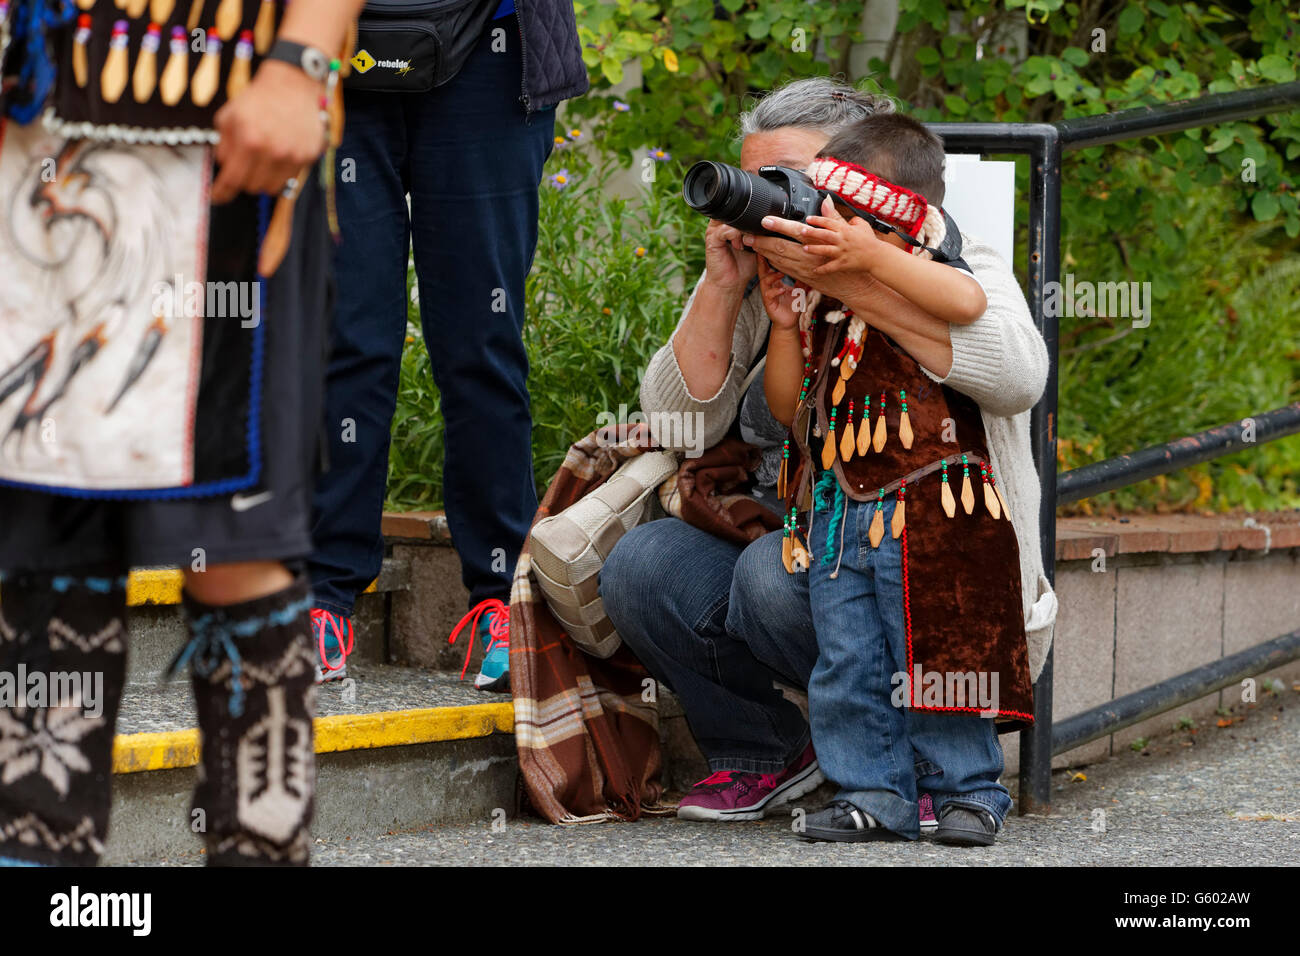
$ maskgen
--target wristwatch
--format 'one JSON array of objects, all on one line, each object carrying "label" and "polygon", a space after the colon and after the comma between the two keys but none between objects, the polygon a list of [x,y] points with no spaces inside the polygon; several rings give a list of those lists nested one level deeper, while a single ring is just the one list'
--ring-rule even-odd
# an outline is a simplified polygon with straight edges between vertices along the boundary
[{"label": "wristwatch", "polygon": [[323,83],[329,78],[331,58],[319,48],[301,44],[282,38],[277,40],[265,55],[264,59],[275,60],[287,63],[300,69],[313,79]]}]

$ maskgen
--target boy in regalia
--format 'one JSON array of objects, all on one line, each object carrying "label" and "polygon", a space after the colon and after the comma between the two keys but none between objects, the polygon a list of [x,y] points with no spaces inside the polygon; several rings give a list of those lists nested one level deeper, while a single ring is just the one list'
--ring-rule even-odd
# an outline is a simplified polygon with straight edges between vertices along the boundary
[{"label": "boy in regalia", "polygon": [[[760,258],[760,282],[771,324],[764,390],[773,413],[792,428],[778,485],[787,513],[782,556],[790,573],[806,572],[819,655],[808,686],[812,739],[822,771],[841,788],[834,802],[805,820],[804,837],[842,841],[918,838],[918,790],[933,795],[940,839],[959,844],[991,844],[1011,802],[999,779],[1003,765],[995,723],[1033,720],[1016,536],[997,484],[980,410],[972,399],[942,384],[894,341],[816,290],[789,283]],[[933,259],[954,224],[942,211],[944,154],[941,141],[916,121],[898,114],[875,114],[833,136],[807,171],[816,186],[833,194],[800,234],[806,251],[828,258],[816,273],[849,270],[866,273],[947,323],[971,324],[985,311],[985,295],[964,261]]]}]

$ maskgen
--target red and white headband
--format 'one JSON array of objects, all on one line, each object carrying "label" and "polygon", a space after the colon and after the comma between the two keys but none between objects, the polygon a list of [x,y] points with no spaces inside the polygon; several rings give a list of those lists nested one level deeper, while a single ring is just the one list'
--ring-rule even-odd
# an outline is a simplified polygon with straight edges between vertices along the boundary
[{"label": "red and white headband", "polygon": [[925,247],[937,248],[945,236],[946,228],[941,208],[931,204],[921,195],[876,176],[858,165],[829,157],[815,159],[806,170],[815,187],[835,193],[849,205],[869,213],[921,243],[909,249],[913,254],[929,256],[930,252]]}]

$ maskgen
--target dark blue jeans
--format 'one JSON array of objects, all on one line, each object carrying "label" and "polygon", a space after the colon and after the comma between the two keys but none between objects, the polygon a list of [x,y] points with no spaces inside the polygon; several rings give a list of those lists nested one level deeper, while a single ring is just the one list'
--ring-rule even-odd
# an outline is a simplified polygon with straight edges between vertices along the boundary
[{"label": "dark blue jeans", "polygon": [[[830,517],[823,511],[815,517],[820,523],[809,543],[814,556],[802,587],[809,594],[818,656],[807,683],[813,742],[823,773],[840,787],[839,796],[871,815],[889,829],[913,839],[918,836],[918,789],[932,793],[937,813],[948,802],[991,811],[1001,822],[1010,808],[1010,797],[998,779],[1005,765],[993,720],[970,714],[939,713],[900,706],[906,699],[907,639],[904,610],[902,543],[887,530],[878,547],[871,547],[868,532],[877,503],[849,501],[845,510],[837,574],[836,548],[822,555]],[[892,498],[881,507],[884,528],[889,530],[896,504]],[[767,536],[779,543],[780,533]]]},{"label": "dark blue jeans", "polygon": [[[528,361],[522,341],[525,281],[537,243],[539,186],[544,163],[553,146],[554,108],[526,114],[520,102],[521,62],[516,20],[495,20],[459,74],[446,85],[424,94],[347,93],[345,139],[338,153],[338,210],[343,239],[337,253],[338,301],[328,375],[325,422],[329,444],[329,470],[320,478],[314,500],[312,582],[318,606],[350,616],[357,595],[378,574],[384,553],[380,524],[386,485],[389,445],[407,323],[407,250],[413,247],[423,330],[445,423],[444,498],[446,513],[472,604],[489,597],[508,598],[515,562],[538,505],[532,467]],[[491,50],[491,28],[505,25],[507,51]]]}]

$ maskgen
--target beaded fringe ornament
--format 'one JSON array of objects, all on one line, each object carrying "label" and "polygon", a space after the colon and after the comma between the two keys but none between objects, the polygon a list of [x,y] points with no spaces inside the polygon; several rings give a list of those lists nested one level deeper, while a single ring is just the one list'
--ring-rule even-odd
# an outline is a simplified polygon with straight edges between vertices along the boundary
[{"label": "beaded fringe ornament", "polygon": [[839,446],[840,458],[847,463],[851,458],[855,449],[854,428],[854,402],[850,399],[842,438],[840,439]]},{"label": "beaded fringe ornament", "polygon": [[948,465],[946,459],[942,463],[942,472],[940,481],[941,487],[940,495],[941,499],[941,504],[946,515],[950,518],[954,517],[956,506],[948,474]]},{"label": "beaded fringe ornament", "polygon": [[872,439],[872,447],[874,451],[878,453],[882,451],[886,443],[887,437],[887,432],[885,418],[885,391],[881,391],[879,413],[876,423]]},{"label": "beaded fringe ornament", "polygon": [[973,513],[975,500],[973,490],[971,485],[967,455],[963,453],[962,457],[963,475],[961,497],[962,506],[967,514]]},{"label": "beaded fringe ornament", "polygon": [[132,76],[132,92],[136,103],[144,103],[151,98],[156,88],[158,76],[157,53],[161,46],[161,28],[157,22],[151,22],[148,27],[146,34],[142,41],[141,47]]},{"label": "beaded fringe ornament", "polygon": [[893,538],[897,539],[902,532],[905,526],[905,499],[906,483],[904,480],[900,485],[896,492],[896,502],[894,514],[891,523],[891,534]]},{"label": "beaded fringe ornament", "polygon": [[884,535],[883,512],[883,503],[884,491],[883,486],[879,491],[872,519],[869,528],[868,537],[872,547],[877,548]]},{"label": "beaded fringe ornament", "polygon": [[980,467],[983,489],[983,499],[987,510],[996,521],[1001,515],[1001,508],[999,500],[994,493],[985,461],[981,458]]},{"label": "beaded fringe ornament", "polygon": [[128,47],[129,41],[127,20],[118,20],[114,24],[110,41],[110,45],[100,77],[100,95],[106,103],[117,103],[126,87],[128,76]]},{"label": "beaded fringe ornament", "polygon": [[838,409],[833,407],[831,413],[827,434],[824,439],[821,457],[822,469],[829,470],[832,466],[837,451],[836,444],[836,428]]}]

